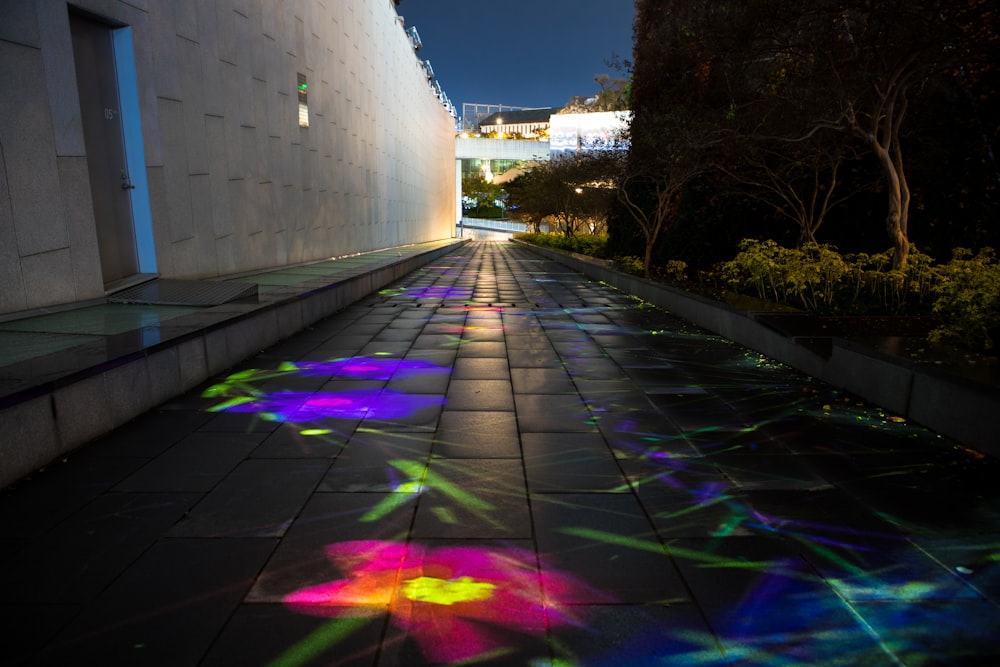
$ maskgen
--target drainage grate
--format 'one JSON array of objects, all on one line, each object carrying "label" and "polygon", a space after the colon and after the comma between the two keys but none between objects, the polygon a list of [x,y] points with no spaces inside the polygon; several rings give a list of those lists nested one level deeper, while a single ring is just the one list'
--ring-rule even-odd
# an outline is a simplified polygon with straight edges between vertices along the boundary
[{"label": "drainage grate", "polygon": [[166,279],[157,279],[118,292],[107,297],[107,301],[111,303],[165,305],[206,306],[215,306],[237,300],[250,299],[256,300],[259,287],[255,284],[226,281],[197,281]]}]

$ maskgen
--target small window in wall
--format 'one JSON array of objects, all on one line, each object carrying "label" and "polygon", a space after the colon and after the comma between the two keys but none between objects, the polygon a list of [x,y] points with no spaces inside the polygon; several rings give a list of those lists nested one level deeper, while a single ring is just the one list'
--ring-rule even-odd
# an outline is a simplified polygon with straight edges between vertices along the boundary
[{"label": "small window in wall", "polygon": [[298,72],[297,77],[298,109],[299,127],[309,127],[308,97],[308,85],[306,75]]}]

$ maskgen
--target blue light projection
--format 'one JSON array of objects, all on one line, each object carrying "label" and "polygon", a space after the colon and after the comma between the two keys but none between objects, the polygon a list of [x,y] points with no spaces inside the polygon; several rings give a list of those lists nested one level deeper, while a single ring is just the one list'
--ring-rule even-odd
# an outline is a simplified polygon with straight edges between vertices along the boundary
[{"label": "blue light projection", "polygon": [[[449,373],[450,369],[425,361],[370,357],[352,357],[317,362],[307,361],[283,363],[273,370],[251,369],[232,374],[222,383],[215,384],[204,391],[202,397],[220,400],[207,410],[211,412],[252,413],[266,421],[298,423],[310,423],[333,419],[367,419],[385,421],[401,419],[427,408],[443,405],[446,399],[440,395],[408,393],[386,388],[361,387],[334,392],[312,392],[285,390],[265,391],[259,388],[259,383],[292,376],[322,376],[381,381]],[[325,429],[306,429],[302,434],[323,434]]]}]

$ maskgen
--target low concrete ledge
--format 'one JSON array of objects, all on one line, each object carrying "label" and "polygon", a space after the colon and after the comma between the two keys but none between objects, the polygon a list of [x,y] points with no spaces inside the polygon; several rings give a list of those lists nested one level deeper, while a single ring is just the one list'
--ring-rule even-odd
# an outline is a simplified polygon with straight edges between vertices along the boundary
[{"label": "low concrete ledge", "polygon": [[910,406],[910,395],[913,379],[913,364],[908,360],[886,354],[848,340],[836,339],[834,344],[830,363],[822,378],[835,386],[844,388],[872,403],[876,404],[897,415],[908,416]]},{"label": "low concrete ledge", "polygon": [[352,304],[405,275],[469,242],[463,238],[341,279],[337,282],[311,281],[303,290],[286,289],[278,294],[263,294],[259,304],[226,304],[205,310],[219,316],[203,328],[175,333],[149,346],[138,345],[133,351],[116,358],[103,358],[60,377],[42,380],[36,385],[0,398],[0,488],[10,484],[168,400],[188,391],[213,375],[221,373],[263,349]]},{"label": "low concrete ledge", "polygon": [[968,380],[931,365],[917,363],[841,337],[797,336],[764,323],[773,315],[741,310],[709,298],[614,270],[610,262],[515,241],[532,251],[671,312],[686,320],[863,398],[867,401],[978,451],[1000,457],[1000,388]]},{"label": "low concrete ledge", "polygon": [[1000,388],[971,382],[963,378],[942,372],[935,367],[920,364],[914,367],[908,414],[909,418],[926,426],[930,429],[953,438],[974,449],[994,455],[1000,455]]}]

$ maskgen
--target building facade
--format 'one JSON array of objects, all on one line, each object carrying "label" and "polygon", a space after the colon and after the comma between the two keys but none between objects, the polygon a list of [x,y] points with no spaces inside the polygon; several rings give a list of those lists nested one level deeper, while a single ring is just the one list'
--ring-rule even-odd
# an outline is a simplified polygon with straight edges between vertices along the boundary
[{"label": "building facade", "polygon": [[519,138],[531,140],[536,139],[547,139],[551,117],[559,112],[561,108],[538,108],[513,111],[497,112],[483,119],[480,123],[480,133],[486,135],[515,136]]},{"label": "building facade", "polygon": [[192,279],[210,278],[453,236],[456,217],[454,113],[435,90],[392,0],[72,0],[21,0],[0,3],[0,290],[0,315],[89,300],[149,276]]}]

